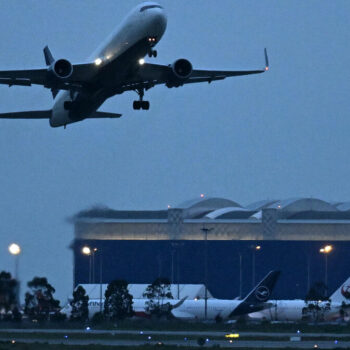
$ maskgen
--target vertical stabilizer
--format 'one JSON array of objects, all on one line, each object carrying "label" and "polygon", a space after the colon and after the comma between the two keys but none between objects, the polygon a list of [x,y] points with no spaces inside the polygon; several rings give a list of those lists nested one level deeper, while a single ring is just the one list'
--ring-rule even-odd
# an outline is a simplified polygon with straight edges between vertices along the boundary
[{"label": "vertical stabilizer", "polygon": [[344,302],[348,304],[349,302],[350,304],[350,277],[330,296],[331,301],[334,302],[340,303]]},{"label": "vertical stabilizer", "polygon": [[246,314],[253,312],[259,311],[263,309],[267,306],[266,303],[270,297],[276,283],[280,275],[280,271],[270,271],[264,278],[243,300],[232,312],[230,315],[230,317]]}]

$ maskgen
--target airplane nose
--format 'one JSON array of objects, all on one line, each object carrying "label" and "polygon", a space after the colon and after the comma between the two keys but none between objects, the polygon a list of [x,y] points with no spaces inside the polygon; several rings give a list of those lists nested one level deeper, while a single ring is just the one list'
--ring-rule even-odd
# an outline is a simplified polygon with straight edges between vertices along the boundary
[{"label": "airplane nose", "polygon": [[155,27],[157,31],[160,35],[161,36],[163,35],[166,29],[167,23],[167,18],[163,10],[159,9],[154,9],[154,13],[152,22]]}]

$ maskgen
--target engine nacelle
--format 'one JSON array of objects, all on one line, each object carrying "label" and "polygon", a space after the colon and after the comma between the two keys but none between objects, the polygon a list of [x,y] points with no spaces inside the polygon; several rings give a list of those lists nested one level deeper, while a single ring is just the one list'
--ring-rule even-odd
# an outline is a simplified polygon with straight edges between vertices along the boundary
[{"label": "engine nacelle", "polygon": [[72,75],[73,71],[73,67],[71,63],[68,60],[64,59],[60,59],[58,60],[53,62],[51,66],[49,67],[48,71],[52,76],[54,79],[65,80],[69,78]]},{"label": "engine nacelle", "polygon": [[193,70],[191,62],[186,59],[178,59],[170,66],[172,71],[172,75],[170,79],[170,82],[166,85],[169,87],[177,87],[182,85],[190,76]]}]

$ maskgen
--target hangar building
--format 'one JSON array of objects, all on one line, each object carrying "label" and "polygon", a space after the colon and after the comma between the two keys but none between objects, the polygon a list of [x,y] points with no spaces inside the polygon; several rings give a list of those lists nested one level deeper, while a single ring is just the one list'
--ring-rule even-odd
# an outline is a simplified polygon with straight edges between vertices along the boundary
[{"label": "hangar building", "polygon": [[[329,202],[313,198],[302,198],[283,200],[267,200],[254,203],[244,207],[232,200],[221,198],[200,198],[163,210],[143,210],[137,211],[115,210],[107,208],[94,208],[81,211],[72,218],[74,224],[75,236],[71,246],[74,253],[74,285],[89,283],[107,283],[115,279],[124,279],[130,283],[150,283],[158,277],[168,277],[172,283],[191,284],[201,284],[206,282],[214,297],[221,298],[233,298],[247,294],[254,284],[264,277],[267,272],[273,269],[278,269],[282,271],[280,280],[277,284],[274,296],[280,298],[303,298],[311,285],[317,281],[327,282],[329,295],[350,275],[350,202]],[[89,256],[82,254],[83,246],[91,247],[93,253]],[[328,253],[321,253],[320,249],[326,245],[332,245],[333,249]]]}]

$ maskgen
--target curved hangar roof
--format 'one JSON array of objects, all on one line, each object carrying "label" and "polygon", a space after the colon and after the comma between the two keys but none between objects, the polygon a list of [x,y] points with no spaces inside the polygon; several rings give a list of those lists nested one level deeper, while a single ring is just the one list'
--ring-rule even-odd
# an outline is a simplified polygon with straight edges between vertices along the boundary
[{"label": "curved hangar roof", "polygon": [[203,198],[186,201],[176,207],[184,210],[183,217],[187,219],[191,219],[200,218],[213,211],[224,208],[231,207],[237,208],[241,208],[241,205],[231,200],[226,199],[222,198],[214,197]]},{"label": "curved hangar roof", "polygon": [[349,211],[350,207],[350,202],[344,203],[335,202],[333,203],[315,198],[294,198],[283,200],[266,200],[255,202],[245,207],[231,200],[215,197],[217,198],[203,198],[186,201],[177,207],[184,210],[183,217],[186,219],[197,219],[201,218],[212,219],[261,219],[262,209],[277,209],[279,218],[284,219],[350,219]]},{"label": "curved hangar roof", "polygon": [[[202,197],[184,202],[173,208],[182,211],[181,215],[183,219],[232,220],[236,219],[241,220],[247,219],[258,220],[262,220],[262,211],[272,209],[277,210],[278,219],[319,220],[350,220],[350,202],[329,202],[314,198],[297,198],[282,200],[265,200],[253,203],[243,207],[239,203],[225,198],[213,197],[206,198]],[[168,220],[169,214],[168,210],[118,210],[102,207],[104,208],[93,208],[79,212],[73,217],[73,221],[83,219],[126,220]]]},{"label": "curved hangar roof", "polygon": [[328,211],[333,212],[338,210],[334,206],[329,203],[325,201],[313,198],[294,198],[290,199],[277,201],[267,207],[272,208],[288,211],[298,212],[303,211]]}]

